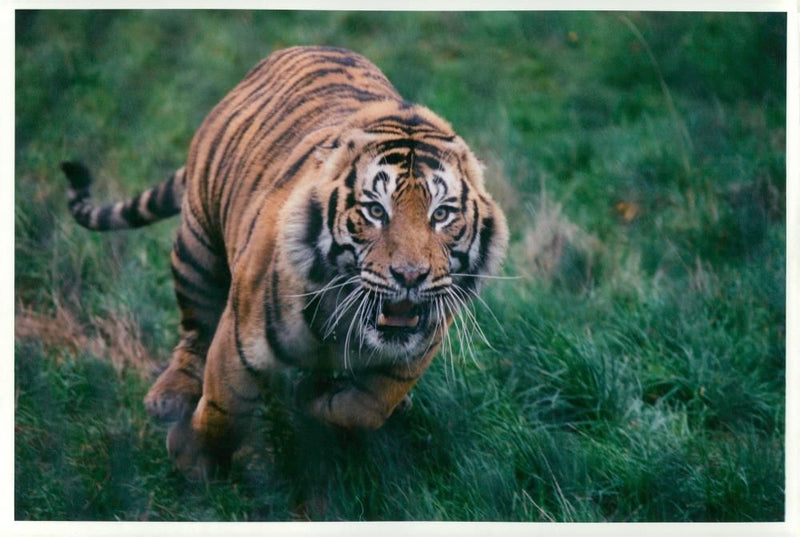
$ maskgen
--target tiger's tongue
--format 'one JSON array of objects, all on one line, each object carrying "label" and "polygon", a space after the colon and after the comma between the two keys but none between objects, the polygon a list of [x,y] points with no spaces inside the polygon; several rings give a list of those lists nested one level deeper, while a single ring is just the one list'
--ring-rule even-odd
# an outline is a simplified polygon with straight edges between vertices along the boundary
[{"label": "tiger's tongue", "polygon": [[378,326],[396,327],[405,328],[415,328],[419,322],[419,315],[413,315],[414,306],[412,302],[405,300],[400,302],[387,304],[384,306],[383,310],[378,319]]}]

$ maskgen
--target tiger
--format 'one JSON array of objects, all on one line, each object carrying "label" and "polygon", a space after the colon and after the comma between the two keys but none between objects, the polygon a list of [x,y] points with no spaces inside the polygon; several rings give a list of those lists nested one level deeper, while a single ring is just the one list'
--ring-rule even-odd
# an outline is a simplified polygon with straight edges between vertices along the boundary
[{"label": "tiger", "polygon": [[174,464],[188,476],[201,480],[230,465],[231,456],[253,426],[253,415],[276,385],[272,378],[290,378],[294,403],[306,415],[328,427],[347,430],[376,430],[395,412],[408,406],[410,392],[437,354],[456,314],[478,295],[482,282],[500,270],[510,237],[504,213],[484,187],[483,166],[449,124],[424,106],[405,101],[381,71],[361,55],[341,48],[305,46],[275,51],[260,62],[210,111],[191,141],[185,164],[162,183],[116,204],[94,206],[91,197],[92,174],[82,161],[61,162],[68,181],[68,208],[76,223],[91,230],[104,231],[142,227],[179,214],[180,218],[171,253],[171,269],[180,316],[179,339],[167,365],[146,393],[144,403],[151,418],[168,425],[166,448]]}]

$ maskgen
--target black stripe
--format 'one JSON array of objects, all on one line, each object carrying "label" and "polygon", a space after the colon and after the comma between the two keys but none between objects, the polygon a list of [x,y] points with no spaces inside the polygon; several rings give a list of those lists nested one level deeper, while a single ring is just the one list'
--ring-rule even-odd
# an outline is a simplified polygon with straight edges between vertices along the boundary
[{"label": "black stripe", "polygon": [[478,231],[479,217],[477,207],[477,202],[473,202],[473,220],[472,233],[470,239],[470,243],[467,249],[467,251],[471,250],[472,246],[479,236],[477,235]]},{"label": "black stripe", "polygon": [[469,188],[466,182],[462,176],[461,181],[461,186],[462,190],[461,195],[461,212],[466,215],[467,209],[467,205],[469,192]]},{"label": "black stripe", "polygon": [[[206,405],[225,415],[230,415],[232,414],[239,417],[250,417],[254,415],[257,409],[250,409],[230,412],[230,411],[225,409],[216,402],[212,400],[207,400]],[[214,451],[227,450],[231,450],[236,441],[233,436],[227,436],[221,439],[221,444],[214,446]],[[254,399],[246,399],[244,400],[254,401]]]},{"label": "black stripe", "polygon": [[[434,145],[421,141],[405,138],[399,138],[377,143],[377,151],[390,153],[394,149],[407,149],[414,154],[414,158],[422,161],[433,170],[439,169],[440,165],[439,160],[441,156],[441,151]],[[405,159],[411,156],[406,154]],[[393,158],[397,161],[397,156]],[[388,159],[389,155],[384,158]]]},{"label": "black stripe", "polygon": [[414,171],[422,175],[419,171],[419,164],[424,164],[431,170],[439,170],[441,167],[441,161],[437,158],[419,154],[419,152],[415,152],[415,169]]},{"label": "black stripe", "polygon": [[[204,328],[198,320],[194,318],[191,318],[183,316],[180,322],[181,327],[186,333],[193,332],[201,332]],[[176,297],[183,310],[183,304],[180,303],[186,300],[186,296],[176,290]]]},{"label": "black stripe", "polygon": [[415,114],[406,117],[394,115],[386,116],[379,118],[370,125],[367,130],[374,128],[379,128],[387,124],[397,125],[400,128],[406,130],[410,133],[414,127],[425,126],[438,130],[435,125],[415,113]]},{"label": "black stripe", "polygon": [[132,199],[125,203],[121,212],[122,217],[133,229],[147,225],[151,221],[145,219],[139,211],[139,206],[143,193],[140,193]]},{"label": "black stripe", "polygon": [[398,152],[392,152],[384,155],[381,162],[387,164],[391,165],[395,165],[400,164],[404,162],[408,159],[408,155],[406,153]]},{"label": "black stripe", "polygon": [[[467,229],[466,223],[462,223],[461,227],[458,232],[454,235],[453,236],[454,241],[458,242],[459,241],[460,241]],[[456,222],[455,219],[452,223],[447,226],[448,229]]]},{"label": "black stripe", "polygon": [[331,246],[331,248],[327,255],[328,263],[332,266],[337,266],[337,258],[344,253],[348,251],[352,253],[354,257],[357,257],[357,252],[355,247],[349,244],[340,244],[333,240]]},{"label": "black stripe", "polygon": [[184,368],[178,368],[177,371],[182,374],[189,377],[194,380],[198,381],[202,384],[203,380],[200,376],[195,373],[194,372]]},{"label": "black stripe", "polygon": [[[377,143],[378,152],[389,152],[395,149],[407,149],[413,151],[419,142],[406,138],[398,138],[390,140]],[[405,154],[405,158],[409,157]]]},{"label": "black stripe", "polygon": [[193,253],[189,249],[184,242],[182,234],[178,233],[176,237],[173,247],[176,255],[181,262],[186,265],[203,280],[209,283],[216,283],[221,279],[193,256]]},{"label": "black stripe", "polygon": [[327,268],[318,245],[319,236],[322,232],[323,222],[322,208],[316,198],[312,197],[307,207],[307,222],[304,240],[307,247],[313,252],[314,260],[308,276],[313,282],[320,283],[326,281]]},{"label": "black stripe", "polygon": [[309,280],[315,283],[323,283],[330,279],[328,276],[329,268],[324,259],[321,253],[318,249],[314,249],[314,255],[313,262],[308,274]]},{"label": "black stripe", "polygon": [[[96,228],[100,230],[105,230],[112,229],[112,223],[114,215],[114,206],[105,206],[98,209],[96,214],[97,218],[97,223]],[[87,225],[91,222],[90,214],[86,213],[84,216]]]},{"label": "black stripe", "polygon": [[215,255],[221,252],[209,242],[204,233],[199,232],[192,224],[197,221],[190,204],[189,209],[190,217],[185,215],[182,219],[182,222],[189,231],[195,240],[202,246]]},{"label": "black stripe", "polygon": [[252,235],[260,216],[261,211],[266,205],[262,205],[258,210],[256,214],[252,219],[249,224],[244,243],[243,247],[237,251],[235,258],[232,264],[236,265],[235,264],[238,259],[246,252],[251,240]]},{"label": "black stripe", "polygon": [[450,253],[451,256],[456,258],[459,262],[460,266],[459,270],[464,271],[469,270],[469,264],[468,253],[455,250],[452,250]]},{"label": "black stripe", "polygon": [[494,221],[492,217],[487,217],[482,220],[482,228],[480,232],[479,255],[478,265],[475,270],[479,272],[481,268],[483,268],[488,260],[487,256],[489,245],[494,235]]},{"label": "black stripe", "polygon": [[211,408],[222,414],[227,415],[229,414],[228,410],[224,409],[220,404],[213,400],[210,400],[210,399],[206,401],[206,405]]},{"label": "black stripe", "polygon": [[92,182],[92,178],[91,173],[86,165],[80,162],[74,161],[61,162],[61,169],[66,176],[72,188],[76,190],[84,189],[88,189]]},{"label": "black stripe", "polygon": [[264,308],[265,312],[266,332],[267,340],[276,358],[283,363],[290,365],[296,365],[296,361],[286,352],[278,337],[278,330],[279,326],[282,322],[282,315],[280,310],[279,297],[279,278],[277,270],[272,266],[271,293],[266,293]]},{"label": "black stripe", "polygon": [[330,49],[331,53],[332,52],[340,53],[342,55],[334,56],[326,56],[324,57],[327,61],[349,67],[358,67],[358,62],[355,56],[346,53],[347,51],[343,49]]},{"label": "black stripe", "polygon": [[397,292],[395,288],[387,285],[372,281],[366,281],[365,279],[366,284],[373,288],[377,291],[384,291],[388,294],[392,295]]},{"label": "black stripe", "polygon": [[447,142],[451,142],[456,139],[456,135],[449,135],[431,132],[426,132],[423,136],[427,139],[432,139]]},{"label": "black stripe", "polygon": [[239,359],[247,372],[254,376],[258,376],[262,373],[248,361],[245,354],[239,331],[239,316],[238,314],[239,306],[236,292],[234,290],[233,298],[231,302],[233,318],[235,345]]},{"label": "black stripe", "polygon": [[175,178],[174,173],[167,181],[156,187],[148,200],[147,206],[147,210],[160,218],[165,218],[180,213],[180,206],[175,204],[173,193]]},{"label": "black stripe", "polygon": [[355,163],[351,166],[351,170],[347,177],[345,181],[345,188],[353,190],[357,176],[356,167]]},{"label": "black stripe", "polygon": [[338,199],[338,188],[334,189],[329,199],[327,209],[328,212],[327,217],[327,225],[332,238],[335,236],[334,230],[336,217],[337,213]]},{"label": "black stripe", "polygon": [[348,193],[345,204],[345,209],[348,210],[355,206],[357,202],[355,196],[354,191],[350,190]]},{"label": "black stripe", "polygon": [[[200,296],[202,300],[213,301],[226,296],[227,289],[223,290],[217,285],[206,285],[203,283],[198,283],[190,279],[179,271],[175,264],[171,267],[173,278],[178,285],[188,291]],[[196,304],[198,302],[197,297],[191,297]]]},{"label": "black stripe", "polygon": [[316,197],[312,196],[309,201],[306,208],[306,217],[307,217],[305,233],[303,240],[307,247],[315,250],[320,235],[322,231],[323,221],[323,216],[322,207]]},{"label": "black stripe", "polygon": [[357,234],[357,230],[355,222],[350,218],[348,216],[347,220],[346,225],[347,230],[351,236],[352,239],[357,242],[356,239],[355,235]]},{"label": "black stripe", "polygon": [[[387,173],[383,171],[379,171],[373,179],[372,188],[375,191],[377,191],[377,186],[378,182],[388,183],[389,177]],[[383,188],[386,190],[386,187]]]},{"label": "black stripe", "polygon": [[311,155],[317,150],[317,146],[313,146],[291,164],[282,177],[275,182],[275,185],[278,189],[288,183]]}]

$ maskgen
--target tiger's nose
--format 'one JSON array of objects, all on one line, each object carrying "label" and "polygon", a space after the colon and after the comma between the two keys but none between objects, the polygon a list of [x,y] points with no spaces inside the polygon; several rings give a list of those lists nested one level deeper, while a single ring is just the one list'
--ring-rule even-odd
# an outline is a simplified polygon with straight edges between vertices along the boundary
[{"label": "tiger's nose", "polygon": [[395,280],[404,287],[410,289],[417,287],[426,279],[430,272],[430,267],[425,267],[409,265],[401,265],[403,266],[391,267],[390,265],[390,271]]}]

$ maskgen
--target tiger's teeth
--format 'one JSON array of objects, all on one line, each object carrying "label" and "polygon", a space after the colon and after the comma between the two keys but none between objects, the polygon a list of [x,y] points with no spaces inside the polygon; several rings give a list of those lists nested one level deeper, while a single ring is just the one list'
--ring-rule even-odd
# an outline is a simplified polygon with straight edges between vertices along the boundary
[{"label": "tiger's teeth", "polygon": [[410,318],[399,316],[388,316],[382,313],[378,317],[377,325],[380,326],[399,327],[404,328],[415,328],[419,323],[419,315],[416,315]]}]

